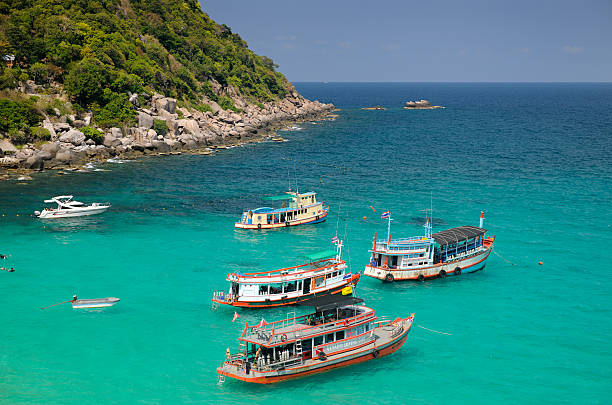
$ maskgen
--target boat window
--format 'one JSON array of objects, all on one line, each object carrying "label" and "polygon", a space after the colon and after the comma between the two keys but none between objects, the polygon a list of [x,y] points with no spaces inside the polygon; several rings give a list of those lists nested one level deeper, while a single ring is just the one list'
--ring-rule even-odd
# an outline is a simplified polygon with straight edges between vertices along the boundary
[{"label": "boat window", "polygon": [[336,340],[340,340],[344,339],[345,335],[344,331],[343,330],[341,331],[336,332]]},{"label": "boat window", "polygon": [[305,339],[307,340],[302,340],[302,350],[303,352],[307,352],[312,350],[312,339]]},{"label": "boat window", "polygon": [[318,346],[322,344],[323,344],[323,336],[318,336],[314,338],[314,346]]},{"label": "boat window", "polygon": [[333,271],[332,277],[336,277],[338,274],[338,273],[336,270],[334,273]]},{"label": "boat window", "polygon": [[366,332],[370,331],[370,325],[371,327],[370,323],[369,323],[365,325],[365,328]]},{"label": "boat window", "polygon": [[278,294],[282,293],[282,283],[271,283],[269,287],[269,293],[272,294]]},{"label": "boat window", "polygon": [[325,277],[319,277],[315,279],[315,287],[319,287],[323,285],[324,283]]},{"label": "boat window", "polygon": [[332,343],[334,340],[334,333],[330,333],[325,336],[325,342],[328,343]]},{"label": "boat window", "polygon": [[327,273],[326,275],[326,279],[327,279],[331,278],[332,274],[331,273]]},{"label": "boat window", "polygon": [[259,288],[259,294],[261,295],[268,294],[268,286],[267,284],[265,285],[260,285]]},{"label": "boat window", "polygon": [[357,332],[357,335],[363,334],[365,331],[365,327],[362,323],[362,325],[358,325],[356,328]]},{"label": "boat window", "polygon": [[294,282],[290,282],[284,283],[284,287],[283,291],[286,292],[291,292],[296,291],[297,285],[297,281],[292,281]]},{"label": "boat window", "polygon": [[303,286],[303,282],[301,279],[298,283],[298,285],[297,289],[300,291],[301,291]]}]

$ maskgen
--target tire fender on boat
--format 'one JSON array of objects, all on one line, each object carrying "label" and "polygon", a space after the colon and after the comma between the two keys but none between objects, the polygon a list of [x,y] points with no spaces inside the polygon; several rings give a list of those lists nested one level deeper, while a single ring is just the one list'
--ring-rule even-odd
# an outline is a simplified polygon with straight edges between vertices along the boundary
[{"label": "tire fender on boat", "polygon": [[440,278],[442,278],[446,277],[447,274],[445,270],[440,270],[439,275]]},{"label": "tire fender on boat", "polygon": [[374,358],[378,358],[379,354],[379,350],[378,349],[374,349],[372,353],[373,357]]},{"label": "tire fender on boat", "polygon": [[317,215],[316,218],[316,220],[319,220],[319,215]]},{"label": "tire fender on boat", "polygon": [[419,282],[423,282],[425,279],[424,275],[423,274],[419,274],[417,278],[417,279]]},{"label": "tire fender on boat", "polygon": [[393,274],[389,273],[387,273],[385,277],[385,281],[390,283],[394,281],[394,278]]},{"label": "tire fender on boat", "polygon": [[289,227],[290,225],[289,221],[286,221],[285,224],[285,226]]},{"label": "tire fender on boat", "polygon": [[261,226],[263,225],[259,224],[257,225],[258,229],[261,229],[263,227]]},{"label": "tire fender on boat", "polygon": [[461,275],[462,271],[460,267],[456,267],[454,271],[454,274],[457,275]]}]

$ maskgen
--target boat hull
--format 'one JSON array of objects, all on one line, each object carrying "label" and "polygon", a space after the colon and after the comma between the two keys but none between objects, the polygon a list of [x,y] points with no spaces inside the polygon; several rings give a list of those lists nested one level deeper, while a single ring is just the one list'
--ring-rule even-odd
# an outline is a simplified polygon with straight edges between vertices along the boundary
[{"label": "boat hull", "polygon": [[92,208],[84,209],[58,210],[50,211],[42,211],[38,218],[43,219],[70,218],[73,217],[89,216],[92,215],[100,214],[106,211],[110,206],[100,206]]},{"label": "boat hull", "polygon": [[219,300],[214,298],[211,301],[221,304],[237,307],[250,308],[265,308],[290,305],[294,305],[302,301],[304,301],[313,297],[321,297],[333,294],[340,294],[343,288],[345,288],[350,284],[356,285],[360,278],[360,274],[355,274],[344,283],[330,289],[307,294],[298,297],[284,298],[272,301],[241,301],[239,300],[231,302]]},{"label": "boat hull", "polygon": [[[271,384],[303,377],[314,374],[328,371],[338,368],[360,363],[389,355],[397,351],[405,342],[411,329],[413,321],[413,317],[405,319],[401,321],[410,323],[403,332],[393,339],[382,345],[376,346],[375,343],[359,349],[354,353],[349,353],[340,357],[317,362],[316,364],[303,366],[297,368],[265,373],[261,373],[253,371],[251,376],[246,376],[239,372],[235,373],[228,369],[221,367],[217,369],[217,373],[232,378],[247,382],[261,384]],[[269,375],[275,373],[277,375]]]},{"label": "boat hull", "polygon": [[320,223],[325,221],[328,214],[329,214],[329,210],[326,210],[320,214],[316,216],[305,218],[300,220],[292,221],[288,221],[284,223],[266,224],[247,224],[239,222],[235,222],[235,228],[252,230],[265,229],[270,229],[283,228],[301,225],[312,224]]},{"label": "boat hull", "polygon": [[96,299],[84,299],[73,301],[72,304],[73,309],[88,308],[98,308],[109,307],[114,305],[121,300],[112,296],[108,298]]},{"label": "boat hull", "polygon": [[[409,269],[391,269],[382,267],[378,267],[369,265],[365,267],[364,275],[384,281],[388,282],[393,281],[416,280],[420,280],[450,276],[455,276],[467,273],[472,273],[484,269],[487,260],[491,252],[493,245],[492,239],[489,244],[485,244],[486,248],[482,251],[459,260],[443,263],[439,263],[432,266]],[[389,273],[392,277],[388,277]]]}]

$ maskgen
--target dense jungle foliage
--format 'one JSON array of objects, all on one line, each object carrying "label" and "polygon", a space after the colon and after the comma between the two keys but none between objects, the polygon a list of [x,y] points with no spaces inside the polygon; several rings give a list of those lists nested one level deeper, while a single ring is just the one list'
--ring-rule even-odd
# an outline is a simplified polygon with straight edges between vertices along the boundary
[{"label": "dense jungle foliage", "polygon": [[29,79],[38,84],[61,83],[75,105],[93,111],[98,123],[103,126],[129,121],[135,112],[128,100],[128,92],[139,93],[156,91],[203,110],[208,107],[200,102],[203,96],[218,102],[224,108],[235,109],[229,98],[216,95],[211,85],[212,78],[223,86],[230,85],[251,102],[258,103],[278,99],[286,95],[289,84],[270,58],[254,54],[238,34],[233,33],[229,27],[217,24],[203,12],[197,0],[0,0],[0,55],[15,55],[14,65],[11,69],[2,63],[0,75],[0,90],[14,88],[18,83]]}]

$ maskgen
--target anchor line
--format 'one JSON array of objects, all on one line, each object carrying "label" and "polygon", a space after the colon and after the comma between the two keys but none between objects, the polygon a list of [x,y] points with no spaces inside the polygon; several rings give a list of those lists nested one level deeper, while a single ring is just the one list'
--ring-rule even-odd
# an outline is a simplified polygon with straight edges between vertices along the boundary
[{"label": "anchor line", "polygon": [[453,335],[450,333],[438,331],[424,327],[420,325],[416,325],[416,326],[429,331],[441,334],[448,335]]},{"label": "anchor line", "polygon": [[517,265],[513,263],[503,257],[499,254],[493,249],[492,248],[492,252],[500,258],[506,262],[514,266],[515,266]]}]

